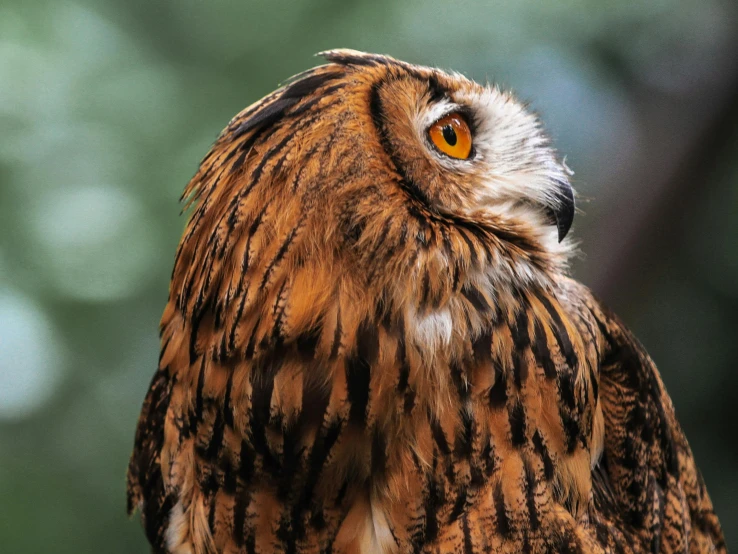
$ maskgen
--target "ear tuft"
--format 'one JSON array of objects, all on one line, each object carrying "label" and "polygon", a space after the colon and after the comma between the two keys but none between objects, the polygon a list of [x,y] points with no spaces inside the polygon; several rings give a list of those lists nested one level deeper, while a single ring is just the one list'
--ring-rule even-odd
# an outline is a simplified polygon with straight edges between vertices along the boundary
[{"label": "ear tuft", "polygon": [[321,56],[330,62],[345,65],[355,65],[366,66],[387,65],[396,62],[393,58],[383,55],[368,53],[350,49],[333,49],[331,50],[323,51],[316,54],[316,56]]}]

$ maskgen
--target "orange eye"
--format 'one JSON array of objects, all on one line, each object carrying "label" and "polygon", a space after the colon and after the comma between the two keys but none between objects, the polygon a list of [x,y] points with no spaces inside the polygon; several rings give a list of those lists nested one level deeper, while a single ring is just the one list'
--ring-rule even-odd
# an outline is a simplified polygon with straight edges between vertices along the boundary
[{"label": "orange eye", "polygon": [[461,115],[457,113],[452,113],[442,118],[429,127],[429,136],[435,146],[443,153],[453,158],[460,159],[468,159],[471,153],[472,145],[472,138],[471,131],[467,123]]}]

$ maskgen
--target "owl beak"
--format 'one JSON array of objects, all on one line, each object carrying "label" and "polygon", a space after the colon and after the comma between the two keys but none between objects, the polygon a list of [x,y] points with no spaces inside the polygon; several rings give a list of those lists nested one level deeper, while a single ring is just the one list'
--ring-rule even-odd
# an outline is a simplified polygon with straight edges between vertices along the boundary
[{"label": "owl beak", "polygon": [[572,225],[575,212],[575,204],[573,188],[567,181],[557,181],[558,186],[557,195],[558,203],[554,206],[550,207],[551,214],[555,220],[558,232],[558,241],[561,242],[567,235]]}]

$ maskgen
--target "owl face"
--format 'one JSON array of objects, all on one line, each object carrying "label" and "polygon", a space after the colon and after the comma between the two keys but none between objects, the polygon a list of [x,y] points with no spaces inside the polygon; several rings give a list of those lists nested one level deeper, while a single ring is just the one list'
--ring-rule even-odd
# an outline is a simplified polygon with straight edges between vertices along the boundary
[{"label": "owl face", "polygon": [[517,219],[536,229],[549,248],[556,249],[549,233],[560,242],[566,236],[573,220],[574,208],[573,192],[564,169],[556,159],[536,118],[510,95],[491,87],[484,87],[457,74],[448,75],[439,71],[398,65],[395,73],[372,86],[370,110],[383,147],[411,192],[431,210],[447,216]]}]

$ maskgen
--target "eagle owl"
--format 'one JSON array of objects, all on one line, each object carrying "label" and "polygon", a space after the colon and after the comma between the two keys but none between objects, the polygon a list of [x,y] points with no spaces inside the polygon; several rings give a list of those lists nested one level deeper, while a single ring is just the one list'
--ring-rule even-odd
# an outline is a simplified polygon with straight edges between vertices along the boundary
[{"label": "eagle owl", "polygon": [[128,474],[128,510],[140,510],[147,537],[156,553],[271,553],[725,552],[724,538],[705,487],[656,367],[630,332],[585,287],[565,275],[575,200],[566,168],[557,158],[536,118],[512,95],[452,74],[354,50],[325,52],[328,63],[301,74],[236,116],[221,134],[183,194],[193,209],[176,255],[168,300],[161,323],[161,356],[140,416]]}]

